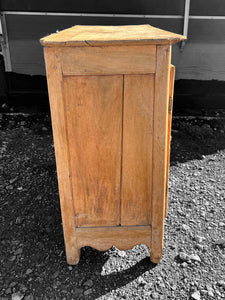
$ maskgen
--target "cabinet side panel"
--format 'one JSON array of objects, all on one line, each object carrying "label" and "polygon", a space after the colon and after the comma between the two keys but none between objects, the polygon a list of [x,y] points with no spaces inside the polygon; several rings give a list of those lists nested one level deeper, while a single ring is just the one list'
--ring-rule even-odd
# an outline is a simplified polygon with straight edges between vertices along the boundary
[{"label": "cabinet side panel", "polygon": [[124,75],[124,106],[123,129],[123,152],[122,175],[122,186],[121,209],[121,225],[146,225],[151,223],[151,205],[152,183],[152,145],[153,123],[154,82],[154,74],[147,74],[143,75]]},{"label": "cabinet side panel", "polygon": [[121,158],[121,142],[122,108],[123,82],[122,75],[117,75],[113,76],[64,76],[64,91],[66,106],[68,129],[68,135],[71,166],[74,205],[76,226],[113,226],[119,224],[120,216],[120,180]]}]

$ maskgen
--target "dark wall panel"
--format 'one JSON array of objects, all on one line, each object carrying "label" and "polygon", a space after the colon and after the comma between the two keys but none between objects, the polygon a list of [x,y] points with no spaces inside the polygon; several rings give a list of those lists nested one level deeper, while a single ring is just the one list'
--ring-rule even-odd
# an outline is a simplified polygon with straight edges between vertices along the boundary
[{"label": "dark wall panel", "polygon": [[178,33],[182,33],[182,19],[164,19],[132,18],[109,18],[103,17],[99,18],[95,17],[78,17],[46,16],[35,16],[13,15],[6,15],[6,19],[8,32],[9,44],[10,53],[13,71],[18,73],[34,75],[35,74],[45,74],[43,54],[43,48],[39,42],[39,39],[58,30],[65,29],[75,25],[128,25],[149,24],[167,30]]},{"label": "dark wall panel", "polygon": [[[34,75],[35,74],[45,74],[43,53],[43,49],[39,42],[40,38],[56,31],[64,29],[78,24],[89,25],[108,25],[149,24],[170,31],[178,33],[182,33],[183,23],[183,19],[168,19],[156,18],[152,19],[146,18],[132,18],[80,17],[42,16],[6,15],[6,19],[8,31],[10,53],[13,71],[18,73]],[[224,42],[225,30],[225,20],[190,20],[189,26],[188,39],[183,52],[180,51],[179,44],[173,47],[173,54],[172,61],[176,67],[176,79],[221,80],[225,80],[225,46]]]},{"label": "dark wall panel", "polygon": [[202,16],[207,15],[205,16],[211,15],[220,16],[225,16],[225,1],[223,0],[191,0],[190,11],[190,15],[197,15]]},{"label": "dark wall panel", "polygon": [[71,12],[94,13],[107,13],[150,14],[174,14],[183,15],[184,4],[184,0],[127,0],[115,0],[111,1],[101,0],[79,0],[74,1],[68,0],[38,0],[1,0],[0,8],[1,10],[10,11],[18,10],[19,11],[33,11],[56,12]]}]

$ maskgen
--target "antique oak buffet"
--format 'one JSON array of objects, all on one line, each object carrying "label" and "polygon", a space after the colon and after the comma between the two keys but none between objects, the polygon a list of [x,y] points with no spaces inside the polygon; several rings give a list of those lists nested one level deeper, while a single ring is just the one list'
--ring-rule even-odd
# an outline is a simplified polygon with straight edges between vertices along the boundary
[{"label": "antique oak buffet", "polygon": [[99,250],[106,250],[114,245],[120,249],[128,249],[138,244],[145,244],[151,248],[150,260],[158,264],[162,255],[164,226],[167,207],[167,188],[169,164],[171,119],[174,73],[174,68],[171,64],[171,44],[181,41],[186,37],[145,25],[135,26],[76,26],[41,39],[44,48],[52,120],[61,208],[66,252],[68,264],[75,264],[79,262],[81,246],[90,246]]}]

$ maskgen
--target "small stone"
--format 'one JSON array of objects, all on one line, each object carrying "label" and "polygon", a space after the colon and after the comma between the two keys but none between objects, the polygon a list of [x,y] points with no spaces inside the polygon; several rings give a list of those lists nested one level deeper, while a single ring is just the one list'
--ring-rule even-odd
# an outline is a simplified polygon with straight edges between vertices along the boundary
[{"label": "small stone", "polygon": [[24,189],[22,187],[18,187],[18,188],[16,189],[20,191]]},{"label": "small stone", "polygon": [[9,185],[7,186],[6,187],[7,190],[12,190],[13,189],[13,185]]},{"label": "small stone", "polygon": [[24,293],[27,291],[27,287],[25,285],[21,284],[20,285],[20,290],[23,294]]},{"label": "small stone", "polygon": [[31,294],[27,295],[24,299],[25,300],[34,300],[34,296]]},{"label": "small stone", "polygon": [[185,262],[184,262],[180,265],[185,268],[189,265]]},{"label": "small stone", "polygon": [[225,239],[217,239],[219,240],[215,241],[215,244],[221,247],[221,248],[225,248]]},{"label": "small stone", "polygon": [[16,292],[18,293],[13,293],[12,296],[12,300],[20,300],[24,298],[24,294],[20,293],[22,292]]},{"label": "small stone", "polygon": [[188,255],[184,252],[180,252],[179,254],[179,258],[183,261],[189,261],[190,260],[190,256]]},{"label": "small stone", "polygon": [[201,261],[200,257],[196,254],[191,254],[190,257],[191,260],[201,262]]},{"label": "small stone", "polygon": [[208,295],[212,297],[214,297],[214,295],[213,291],[208,291]]},{"label": "small stone", "polygon": [[221,227],[225,227],[225,223],[223,222],[219,222],[219,226]]},{"label": "small stone", "polygon": [[16,258],[16,256],[11,256],[9,259],[10,261],[14,261]]},{"label": "small stone", "polygon": [[191,294],[191,298],[195,300],[200,300],[201,298],[200,297],[200,293],[201,292],[197,291]]},{"label": "small stone", "polygon": [[219,290],[215,290],[215,292],[217,295],[221,297],[222,296]]},{"label": "small stone", "polygon": [[92,289],[91,288],[85,291],[84,292],[84,296],[86,296],[92,293]]},{"label": "small stone", "polygon": [[75,295],[80,294],[84,293],[83,292],[83,289],[81,288],[75,288],[74,293]]},{"label": "small stone", "polygon": [[206,252],[207,252],[208,248],[208,246],[204,245],[203,247],[203,251]]},{"label": "small stone", "polygon": [[54,279],[58,277],[59,273],[59,271],[57,271],[50,277]]},{"label": "small stone", "polygon": [[208,291],[206,290],[201,290],[201,292],[203,295],[207,295],[208,293]]},{"label": "small stone", "polygon": [[195,241],[199,243],[203,243],[203,242],[205,238],[201,236],[195,236]]},{"label": "small stone", "polygon": [[57,288],[60,284],[60,282],[59,281],[55,281],[53,284],[53,288],[56,289],[57,289]]},{"label": "small stone", "polygon": [[18,248],[14,253],[15,255],[19,255],[22,254],[23,250],[22,248]]},{"label": "small stone", "polygon": [[183,223],[182,228],[186,231],[192,230],[191,229],[188,225],[184,224]]},{"label": "small stone", "polygon": [[15,282],[11,282],[13,283],[10,283],[9,287],[11,287],[11,288],[16,286],[18,284]]},{"label": "small stone", "polygon": [[93,285],[93,281],[90,279],[86,281],[86,283],[85,281],[83,285],[85,286],[92,287]]},{"label": "small stone", "polygon": [[42,131],[48,131],[48,130],[44,125],[42,128]]},{"label": "small stone", "polygon": [[125,257],[126,256],[126,252],[121,250],[118,250],[118,255],[121,257]]},{"label": "small stone", "polygon": [[68,266],[68,268],[71,272],[73,270],[72,266]]},{"label": "small stone", "polygon": [[208,293],[209,296],[214,297],[213,290],[212,286],[208,285],[206,285],[206,286]]},{"label": "small stone", "polygon": [[201,211],[200,215],[204,218],[206,217],[206,212],[205,211]]},{"label": "small stone", "polygon": [[203,251],[204,250],[204,246],[200,244],[196,244],[196,246],[195,247],[199,250]]},{"label": "small stone", "polygon": [[157,292],[153,292],[151,295],[152,298],[155,299],[159,299],[159,294]]},{"label": "small stone", "polygon": [[16,219],[15,223],[17,224],[21,224],[22,223],[22,219],[19,215]]},{"label": "small stone", "polygon": [[26,274],[27,275],[31,274],[33,271],[32,269],[27,269]]},{"label": "small stone", "polygon": [[6,295],[11,294],[12,291],[10,287],[6,289],[5,294],[8,294]]},{"label": "small stone", "polygon": [[138,276],[137,282],[138,284],[143,286],[147,283],[146,282],[141,275],[139,278]]},{"label": "small stone", "polygon": [[17,179],[17,177],[15,177],[15,178],[10,180],[10,182],[9,180],[10,184],[13,184]]},{"label": "small stone", "polygon": [[165,286],[164,282],[158,282],[157,285],[162,288],[165,288]]}]

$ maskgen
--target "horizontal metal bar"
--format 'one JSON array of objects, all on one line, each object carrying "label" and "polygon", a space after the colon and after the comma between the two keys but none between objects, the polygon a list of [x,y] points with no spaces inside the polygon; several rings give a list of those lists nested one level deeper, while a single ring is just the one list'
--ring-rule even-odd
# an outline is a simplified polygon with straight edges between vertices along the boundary
[{"label": "horizontal metal bar", "polygon": [[14,11],[3,11],[0,13],[8,15],[34,15],[41,16],[39,15],[46,16],[68,16],[87,17],[110,17],[115,18],[119,17],[124,18],[164,18],[168,19],[172,18],[177,19],[181,19],[184,17],[180,15],[155,15],[135,14],[114,14],[94,13],[68,13],[48,12],[34,12]]},{"label": "horizontal metal bar", "polygon": [[[172,19],[183,19],[183,15],[158,15],[138,14],[114,14],[94,13],[71,13],[51,12],[36,12],[16,11],[2,11],[1,14],[10,15],[26,15],[49,16],[67,16],[88,17],[112,17],[118,18],[116,17],[127,18],[153,18]],[[193,15],[188,17],[190,18],[188,19],[210,20],[225,20],[225,16],[198,16]]]},{"label": "horizontal metal bar", "polygon": [[189,16],[189,19],[206,20],[225,20],[225,16]]}]

